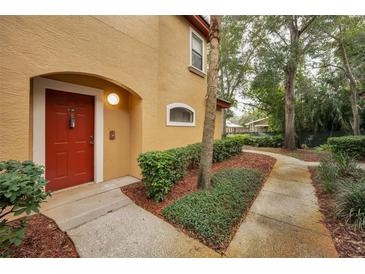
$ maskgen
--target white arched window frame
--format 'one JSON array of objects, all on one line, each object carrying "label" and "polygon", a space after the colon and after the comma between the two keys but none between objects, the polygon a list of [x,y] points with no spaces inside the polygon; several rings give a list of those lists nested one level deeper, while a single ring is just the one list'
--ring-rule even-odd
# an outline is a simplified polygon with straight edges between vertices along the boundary
[{"label": "white arched window frame", "polygon": [[[166,122],[167,126],[177,126],[194,127],[195,125],[196,117],[195,110],[190,106],[186,104],[182,103],[173,103],[166,106]],[[192,112],[193,117],[192,122],[183,122],[171,121],[170,116],[170,111],[175,108],[184,108]]]}]

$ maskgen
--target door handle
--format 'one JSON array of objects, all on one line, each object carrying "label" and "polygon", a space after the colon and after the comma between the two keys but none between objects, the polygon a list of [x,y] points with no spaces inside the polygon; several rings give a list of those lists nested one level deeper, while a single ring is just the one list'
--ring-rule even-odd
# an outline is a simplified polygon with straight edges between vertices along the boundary
[{"label": "door handle", "polygon": [[94,144],[94,136],[90,136],[89,141],[90,144]]}]

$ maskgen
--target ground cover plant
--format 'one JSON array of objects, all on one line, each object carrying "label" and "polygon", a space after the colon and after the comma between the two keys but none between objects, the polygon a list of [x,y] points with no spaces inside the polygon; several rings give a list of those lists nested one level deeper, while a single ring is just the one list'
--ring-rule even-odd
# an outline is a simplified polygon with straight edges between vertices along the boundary
[{"label": "ground cover plant", "polygon": [[226,246],[230,238],[232,228],[238,223],[251,204],[262,183],[262,175],[256,171],[240,168],[228,168],[217,172],[212,177],[212,189],[192,193],[166,207],[163,211],[164,217],[170,221],[192,232],[202,241],[214,249],[219,250]]},{"label": "ground cover plant", "polygon": [[336,205],[334,209],[337,217],[346,223],[352,226],[354,230],[365,230],[365,171],[357,167],[357,163],[351,155],[341,152],[333,154],[331,158],[321,162],[318,168],[318,180],[323,188],[326,192],[332,194]]},{"label": "ground cover plant", "polygon": [[[345,219],[348,211],[348,209],[344,210],[345,216],[341,217],[338,216],[338,199],[334,193],[326,191],[319,179],[318,172],[319,174],[318,168],[314,167],[310,167],[311,177],[317,196],[320,209],[324,216],[324,223],[330,232],[337,251],[340,258],[341,257],[365,257],[365,230],[355,230],[353,224]],[[345,197],[349,196],[352,200],[353,192],[356,196],[361,192],[355,191],[351,191],[346,192]],[[346,202],[347,206],[350,203]]]}]

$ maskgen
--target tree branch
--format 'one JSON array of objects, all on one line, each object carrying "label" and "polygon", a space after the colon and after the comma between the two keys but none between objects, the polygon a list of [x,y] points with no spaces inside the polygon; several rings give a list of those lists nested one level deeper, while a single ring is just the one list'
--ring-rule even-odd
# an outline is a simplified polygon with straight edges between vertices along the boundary
[{"label": "tree branch", "polygon": [[316,66],[310,66],[313,68],[319,68],[334,67],[340,69],[344,72],[346,73],[346,70],[342,67],[337,65],[329,64],[324,64],[326,65]]},{"label": "tree branch", "polygon": [[298,34],[299,36],[306,31],[307,28],[313,23],[317,16],[312,16],[311,19],[308,20],[308,23],[307,21],[303,27],[302,25],[302,27],[298,32]]}]

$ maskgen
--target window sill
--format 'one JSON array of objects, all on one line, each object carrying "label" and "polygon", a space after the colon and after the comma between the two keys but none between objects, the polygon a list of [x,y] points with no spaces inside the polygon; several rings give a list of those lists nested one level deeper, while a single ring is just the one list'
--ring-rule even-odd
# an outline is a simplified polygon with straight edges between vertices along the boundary
[{"label": "window sill", "polygon": [[182,123],[178,122],[167,122],[166,126],[179,127],[195,127],[195,123],[188,123],[180,122]]},{"label": "window sill", "polygon": [[198,69],[192,66],[189,66],[188,68],[190,72],[191,72],[203,78],[205,78],[207,74],[205,72],[201,71]]}]

